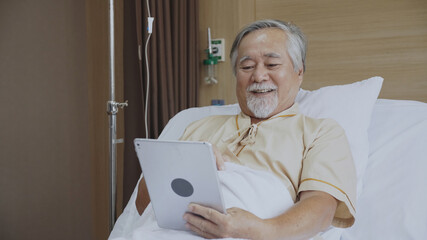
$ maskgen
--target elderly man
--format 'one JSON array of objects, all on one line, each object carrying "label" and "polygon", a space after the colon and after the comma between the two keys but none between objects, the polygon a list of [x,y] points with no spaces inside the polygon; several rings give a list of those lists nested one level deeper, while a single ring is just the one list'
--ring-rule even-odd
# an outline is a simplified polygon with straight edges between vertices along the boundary
[{"label": "elderly man", "polygon": [[216,238],[229,237],[253,239],[307,239],[328,228],[331,224],[338,227],[348,227],[353,224],[355,211],[354,205],[356,184],[355,172],[350,150],[344,131],[335,121],[328,119],[313,119],[300,114],[295,99],[303,80],[306,45],[305,38],[296,25],[275,20],[262,20],[250,24],[238,34],[233,44],[230,54],[234,73],[237,80],[236,91],[241,113],[235,116],[212,116],[193,123],[185,131],[181,140],[208,141],[217,147],[217,164],[220,170],[223,166],[223,159],[255,169],[269,171],[281,179],[295,202],[293,206],[285,212],[271,219],[262,219],[244,210],[237,208],[228,209],[226,215],[209,208],[195,204],[189,205],[189,212],[184,215],[188,228],[205,238]]}]

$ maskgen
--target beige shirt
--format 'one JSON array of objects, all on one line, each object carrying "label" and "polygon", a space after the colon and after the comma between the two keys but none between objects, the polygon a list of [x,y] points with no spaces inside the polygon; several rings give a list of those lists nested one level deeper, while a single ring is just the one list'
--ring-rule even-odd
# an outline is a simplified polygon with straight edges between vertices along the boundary
[{"label": "beige shirt", "polygon": [[298,105],[294,103],[292,107],[264,121],[251,125],[251,118],[243,113],[232,116],[212,116],[192,123],[186,130],[181,140],[196,141],[205,141],[216,145],[221,152],[228,157],[231,161],[254,169],[270,171],[280,178],[286,186],[295,202],[297,201],[298,195],[301,191],[316,190],[328,193],[340,201],[332,224],[337,227],[348,227],[354,224],[356,188],[356,173],[348,142],[343,129],[334,121],[330,119],[317,119],[306,117],[298,112]]}]

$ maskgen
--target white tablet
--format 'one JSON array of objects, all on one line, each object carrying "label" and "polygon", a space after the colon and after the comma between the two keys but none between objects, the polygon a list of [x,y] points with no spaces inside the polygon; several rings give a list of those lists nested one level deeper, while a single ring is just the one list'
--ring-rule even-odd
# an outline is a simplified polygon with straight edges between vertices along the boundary
[{"label": "white tablet", "polygon": [[211,144],[204,142],[174,141],[165,141],[150,139],[134,139],[135,147],[143,173],[153,208],[159,227],[181,230],[186,230],[183,215],[187,210],[189,203],[196,203],[216,209],[220,212],[225,213],[225,209],[218,179],[216,163]]}]

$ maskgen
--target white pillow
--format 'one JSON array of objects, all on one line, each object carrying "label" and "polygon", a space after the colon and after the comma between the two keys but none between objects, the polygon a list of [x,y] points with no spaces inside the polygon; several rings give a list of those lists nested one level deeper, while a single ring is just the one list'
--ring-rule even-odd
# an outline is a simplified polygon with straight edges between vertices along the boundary
[{"label": "white pillow", "polygon": [[314,91],[300,90],[295,100],[299,103],[301,113],[307,116],[315,118],[331,118],[338,122],[345,131],[349,142],[355,164],[357,175],[357,196],[360,196],[363,189],[363,184],[362,179],[367,166],[369,153],[368,130],[374,105],[377,99],[382,86],[383,81],[383,77],[373,77],[366,80],[345,85],[327,86]]},{"label": "white pillow", "polygon": [[[366,80],[345,85],[328,86],[312,91],[300,89],[295,101],[299,103],[301,113],[314,118],[331,118],[335,120],[342,126],[346,133],[348,138],[355,163],[357,173],[358,185],[358,197],[362,191],[362,180],[368,161],[369,147],[367,130],[369,126],[371,117],[372,110],[382,86],[383,78],[379,77],[373,77]],[[159,137],[159,139],[168,140],[174,140],[179,138],[188,124],[199,119],[212,115],[234,115],[241,111],[237,104],[223,106],[211,106],[187,109],[180,112],[169,121]]]}]

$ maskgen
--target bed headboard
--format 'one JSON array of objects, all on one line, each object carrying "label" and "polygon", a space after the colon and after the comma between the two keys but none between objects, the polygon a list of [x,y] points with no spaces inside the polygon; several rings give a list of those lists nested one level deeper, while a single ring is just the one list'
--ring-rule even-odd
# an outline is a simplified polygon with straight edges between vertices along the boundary
[{"label": "bed headboard", "polygon": [[[246,24],[254,20],[269,18],[291,21],[300,26],[308,38],[307,69],[302,87],[310,90],[329,85],[344,84],[362,80],[372,76],[381,76],[385,79],[381,93],[380,98],[415,100],[427,102],[427,0],[393,0],[359,1],[355,0],[345,1],[335,0],[313,1],[289,0],[284,1],[270,0],[256,0],[218,1],[200,0],[200,45],[202,49],[206,46],[205,27],[210,26],[213,38],[226,38],[226,52],[228,52],[237,31]],[[229,59],[226,63],[219,63],[218,76],[220,83],[216,86],[206,86],[201,83],[200,105],[209,105],[211,98],[221,98],[226,99],[226,103],[234,103],[235,81],[229,69]]]}]

